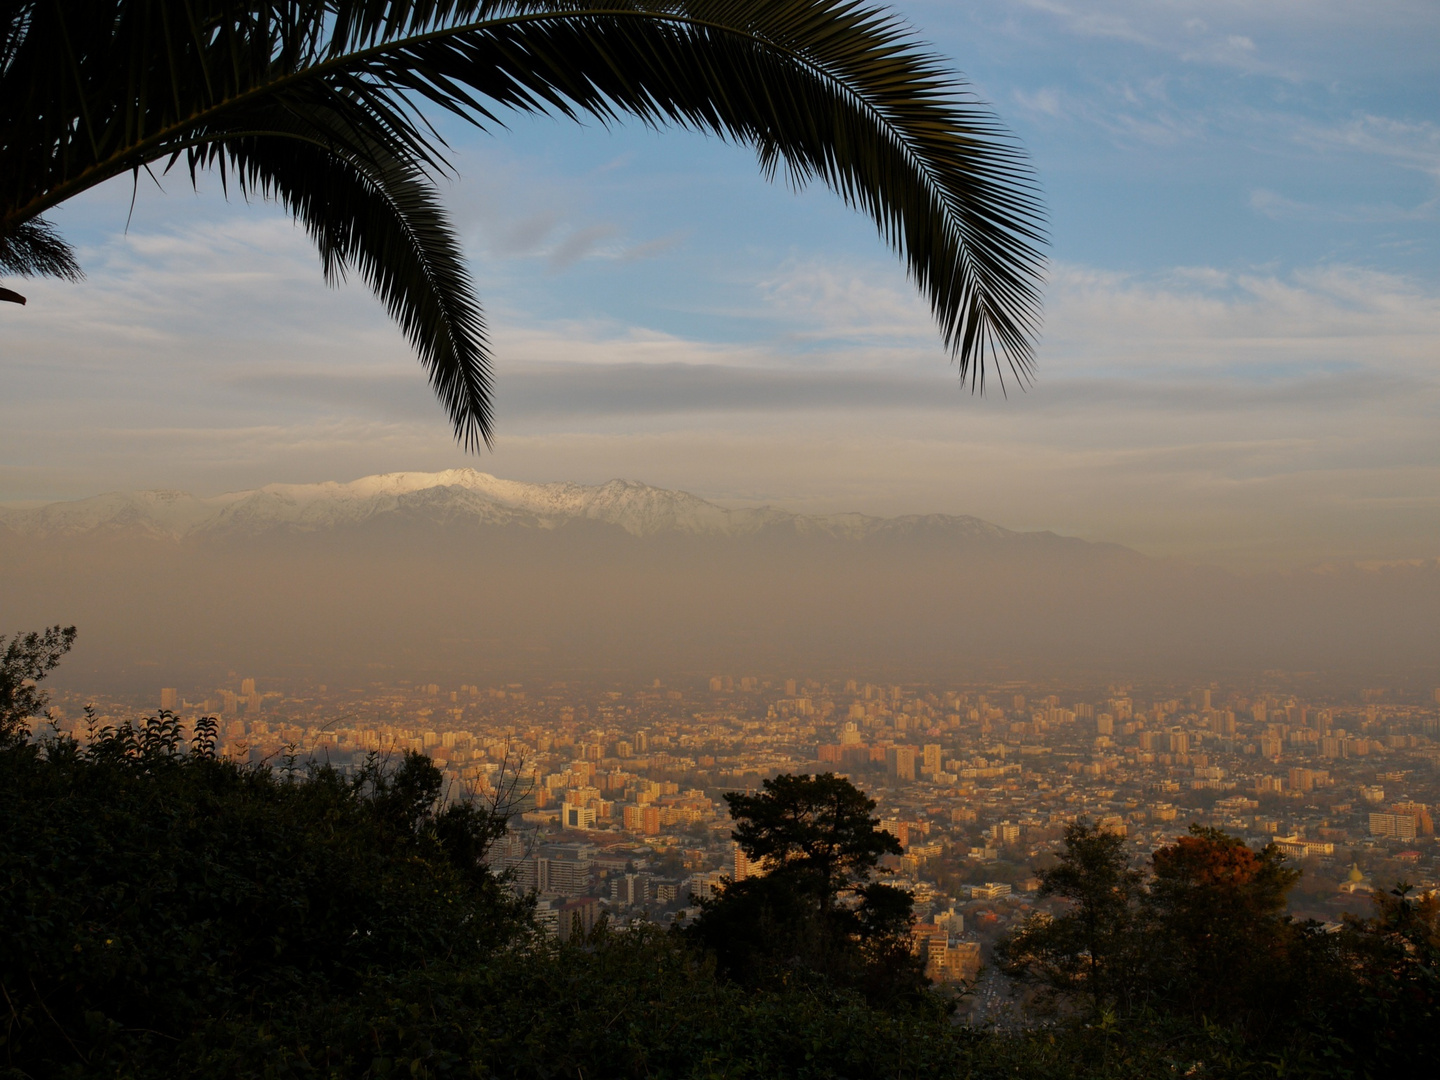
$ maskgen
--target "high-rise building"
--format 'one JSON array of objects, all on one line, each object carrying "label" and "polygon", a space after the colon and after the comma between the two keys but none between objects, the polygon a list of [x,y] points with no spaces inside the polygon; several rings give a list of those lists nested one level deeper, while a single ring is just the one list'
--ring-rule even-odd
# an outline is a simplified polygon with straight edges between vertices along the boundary
[{"label": "high-rise building", "polygon": [[630,873],[611,878],[611,897],[615,902],[627,906],[642,906],[650,901],[651,895],[651,879],[649,875]]},{"label": "high-rise building", "polygon": [[255,681],[253,678],[242,679],[241,686],[240,696],[245,697],[249,697],[255,694],[256,690]]},{"label": "high-rise building", "polygon": [[888,818],[880,820],[880,831],[888,833],[899,841],[902,847],[908,847],[910,838],[909,831],[909,823],[895,818]]},{"label": "high-rise building", "polygon": [[942,770],[942,747],[938,744],[927,744],[923,746],[922,757],[922,773],[932,775]]},{"label": "high-rise building", "polygon": [[913,747],[907,746],[893,746],[886,749],[887,774],[891,777],[898,780],[911,781],[915,780],[915,751]]},{"label": "high-rise building", "polygon": [[732,880],[738,882],[754,877],[762,876],[765,872],[765,868],[762,862],[750,860],[742,848],[737,845],[733,848],[732,865]]},{"label": "high-rise building", "polygon": [[160,695],[160,707],[161,709],[173,712],[177,710],[179,706],[179,697],[177,689],[172,687],[161,688]]},{"label": "high-rise building", "polygon": [[1371,836],[1384,836],[1404,840],[1414,839],[1418,833],[1416,815],[1371,812],[1369,816],[1369,827]]},{"label": "high-rise building", "polygon": [[598,900],[592,896],[585,896],[566,901],[559,906],[557,914],[557,935],[560,941],[567,941],[573,938],[584,938],[590,934],[599,918],[600,912]]},{"label": "high-rise building", "polygon": [[1288,790],[1302,792],[1313,791],[1315,784],[1315,775],[1311,770],[1303,768],[1290,768],[1288,775]]},{"label": "high-rise building", "polygon": [[564,828],[580,830],[590,830],[594,828],[596,815],[593,807],[575,804],[568,801],[562,804],[561,815],[561,823]]},{"label": "high-rise building", "polygon": [[989,830],[989,835],[995,843],[1010,844],[1019,842],[1021,830],[1019,824],[1007,821],[993,824]]}]

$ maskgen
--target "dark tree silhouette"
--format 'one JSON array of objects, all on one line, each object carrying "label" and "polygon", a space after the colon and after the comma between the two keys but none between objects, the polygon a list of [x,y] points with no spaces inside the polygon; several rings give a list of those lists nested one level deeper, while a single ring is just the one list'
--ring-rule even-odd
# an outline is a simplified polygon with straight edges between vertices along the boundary
[{"label": "dark tree silhouette", "polygon": [[702,914],[690,931],[692,938],[716,956],[721,971],[740,982],[762,985],[805,973],[860,990],[877,1000],[915,994],[926,982],[910,944],[909,932],[914,920],[912,896],[903,890],[873,879],[883,854],[900,854],[902,845],[871,816],[876,804],[847,779],[828,773],[819,775],[782,775],[765,782],[759,795],[728,793],[725,797],[737,826],[731,836],[761,874],[727,885],[719,897],[702,905]]},{"label": "dark tree silhouette", "polygon": [[1057,865],[1041,873],[1041,895],[1069,902],[1063,913],[1054,918],[1034,917],[1002,943],[999,951],[1002,964],[1011,975],[1036,981],[1061,994],[1084,996],[1095,1014],[1139,990],[1135,978],[1136,931],[1139,925],[1143,875],[1132,867],[1124,848],[1124,838],[1083,819],[1067,826]]},{"label": "dark tree silhouette", "polygon": [[41,632],[17,633],[6,642],[5,636],[0,635],[0,708],[0,745],[22,737],[28,732],[27,721],[45,708],[49,697],[39,690],[37,684],[56,668],[63,657],[72,648],[76,635],[76,627],[63,628],[57,625]]}]

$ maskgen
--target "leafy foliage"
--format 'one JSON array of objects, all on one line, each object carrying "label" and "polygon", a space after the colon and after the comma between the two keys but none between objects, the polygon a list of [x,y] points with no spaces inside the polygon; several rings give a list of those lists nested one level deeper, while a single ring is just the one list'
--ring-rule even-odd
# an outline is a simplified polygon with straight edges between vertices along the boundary
[{"label": "leafy foliage", "polygon": [[63,628],[57,625],[40,632],[13,635],[8,641],[0,634],[0,724],[0,747],[28,734],[27,721],[45,709],[48,698],[36,685],[55,669],[74,644],[76,627]]},{"label": "leafy foliage", "polygon": [[1222,831],[1198,826],[1152,856],[1154,878],[1146,898],[1146,922],[1152,942],[1148,955],[1149,989],[1165,1009],[1230,1024],[1259,1036],[1289,1021],[1276,1010],[1296,1007],[1307,993],[1305,974],[1313,954],[1328,945],[1315,924],[1298,924],[1285,914],[1287,894],[1299,878],[1299,871],[1283,866],[1284,857],[1272,844],[1257,852]]},{"label": "leafy foliage", "polygon": [[1349,977],[1337,987],[1319,987],[1327,999],[1342,993],[1346,1008],[1329,1010],[1337,1034],[1358,1058],[1381,1064],[1397,1073],[1422,1074],[1433,1066],[1440,1047],[1437,1022],[1440,1018],[1440,896],[1433,892],[1417,898],[1409,885],[1402,883],[1392,890],[1372,893],[1376,911],[1369,919],[1351,919],[1341,936]]},{"label": "leafy foliage", "polygon": [[0,0],[0,273],[77,276],[79,266],[42,214],[96,184],[158,165],[218,169],[222,182],[282,202],[315,240],[328,281],[356,270],[377,293],[416,348],[461,440],[470,448],[492,437],[491,370],[483,320],[453,234],[429,180],[446,166],[442,144],[424,114],[439,109],[491,127],[505,109],[614,122],[624,115],[708,132],[753,146],[767,177],[784,167],[796,187],[818,178],[875,221],[883,238],[905,258],[965,376],[978,386],[1001,358],[1021,380],[1029,376],[1039,307],[1041,212],[1028,166],[989,111],[962,94],[959,81],[886,10],[850,0],[407,0],[379,5],[353,0],[57,0]]},{"label": "leafy foliage", "polygon": [[1297,922],[1285,914],[1286,895],[1300,877],[1272,844],[1257,851],[1219,830],[1194,825],[1187,835],[1153,853],[1148,876],[1131,867],[1121,841],[1084,821],[1068,828],[1059,863],[1042,875],[1043,891],[1071,902],[1054,918],[1035,916],[1004,942],[999,951],[1006,970],[1017,979],[1042,984],[1064,1002],[1085,1002],[1092,1025],[1135,1024],[1155,1037],[1193,1046],[1208,1042],[1211,1054],[1304,1075],[1367,1074],[1373,1065],[1416,1065],[1438,1051],[1435,1024],[1440,982],[1440,899],[1411,900],[1408,887],[1377,896],[1377,915],[1330,934],[1314,922]]},{"label": "leafy foliage", "polygon": [[1092,1011],[1096,1014],[1115,1001],[1128,999],[1137,989],[1134,973],[1143,876],[1131,867],[1124,852],[1123,838],[1082,820],[1067,826],[1060,862],[1041,874],[1041,897],[1056,897],[1069,902],[1068,910],[1055,919],[1037,917],[1000,946],[1001,963],[1015,976],[1039,981],[1053,991],[1087,997]]},{"label": "leafy foliage", "polygon": [[318,767],[301,778],[215,759],[213,722],[198,724],[193,746],[185,746],[176,720],[164,712],[154,719],[98,732],[87,747],[67,739],[10,745],[0,755],[0,923],[0,978],[10,1019],[0,1034],[0,1060],[29,1075],[112,1074],[128,1062],[166,1052],[221,1016],[252,1027],[301,1000],[332,1001],[411,969],[443,969],[471,962],[514,943],[528,924],[527,910],[477,860],[502,824],[466,802],[443,806],[438,769],[418,754],[387,770],[376,759],[352,778]]},{"label": "leafy foliage", "polygon": [[0,1027],[0,1075],[7,1077],[436,1077],[461,1075],[659,1077],[1013,1076],[1020,1065],[1035,1077],[1075,1076],[1068,1050],[1052,1038],[997,1044],[958,1029],[937,1009],[876,1008],[851,991],[814,983],[758,991],[718,978],[677,935],[653,927],[599,928],[589,939],[563,945],[536,935],[525,910],[475,858],[498,823],[461,804],[442,805],[435,767],[413,754],[388,770],[375,761],[353,778],[323,768],[297,774],[214,759],[215,723],[199,721],[189,745],[176,719],[164,713],[146,722],[97,732],[86,747],[64,738],[12,744],[0,751],[0,979],[6,1020]]},{"label": "leafy foliage", "polygon": [[828,773],[817,775],[784,774],[764,781],[762,794],[726,793],[725,798],[736,827],[731,836],[753,863],[766,865],[770,873],[815,879],[812,888],[823,906],[830,907],[841,892],[869,879],[883,854],[900,854],[902,846],[894,836],[877,828],[879,821],[872,816],[876,803],[846,779]]},{"label": "leafy foliage", "polygon": [[871,879],[883,854],[900,854],[899,840],[877,828],[873,801],[846,779],[828,773],[819,775],[781,775],[765,781],[760,795],[730,793],[725,796],[737,826],[731,835],[750,860],[762,869],[761,875],[729,883],[719,897],[703,903],[701,916],[689,930],[690,939],[715,956],[720,973],[747,986],[786,984],[816,979],[831,985],[859,989],[876,1002],[920,995],[926,979],[909,944],[914,902],[908,892]]}]

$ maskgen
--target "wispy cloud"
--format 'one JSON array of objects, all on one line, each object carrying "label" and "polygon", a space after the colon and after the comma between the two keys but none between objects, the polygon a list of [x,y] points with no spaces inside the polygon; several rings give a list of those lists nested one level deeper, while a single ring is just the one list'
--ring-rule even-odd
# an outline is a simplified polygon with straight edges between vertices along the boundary
[{"label": "wispy cloud", "polygon": [[1263,188],[1258,188],[1250,193],[1249,206],[1258,213],[1273,220],[1344,224],[1382,224],[1434,220],[1440,210],[1440,195],[1413,206],[1379,205],[1337,205],[1291,199]]},{"label": "wispy cloud", "polygon": [[[609,321],[535,321],[511,310],[495,321],[501,449],[484,467],[523,478],[634,476],[715,496],[787,495],[812,508],[973,512],[1011,526],[1044,526],[1169,552],[1256,559],[1256,546],[1320,556],[1417,554],[1440,530],[1440,464],[1434,456],[1433,418],[1440,409],[1440,292],[1418,280],[1332,263],[1285,274],[1193,266],[1142,276],[1060,263],[1054,270],[1037,387],[1024,395],[973,397],[958,384],[924,308],[892,265],[794,259],[752,291],[773,333],[745,345]],[[363,289],[324,290],[302,235],[275,221],[117,237],[91,254],[103,273],[79,289],[44,283],[10,324],[0,395],[0,497],[19,498],[161,484],[202,490],[464,462],[410,352]]]},{"label": "wispy cloud", "polygon": [[1340,151],[1383,158],[1396,164],[1424,172],[1440,181],[1440,124],[1429,121],[1413,121],[1377,115],[1362,115],[1331,125],[1307,124],[1300,127],[1294,134],[1296,141],[1323,151]]},{"label": "wispy cloud", "polygon": [[597,251],[603,242],[617,237],[620,231],[617,226],[609,223],[601,223],[574,230],[547,253],[547,260],[551,269],[556,271],[566,269]]}]

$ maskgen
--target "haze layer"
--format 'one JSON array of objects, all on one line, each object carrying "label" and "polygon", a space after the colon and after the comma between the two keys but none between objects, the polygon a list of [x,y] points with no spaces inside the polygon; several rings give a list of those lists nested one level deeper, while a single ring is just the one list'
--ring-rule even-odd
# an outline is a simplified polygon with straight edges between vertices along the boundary
[{"label": "haze layer", "polygon": [[487,677],[538,669],[556,677],[594,670],[654,671],[738,666],[760,671],[789,667],[923,673],[1036,672],[1078,668],[1124,676],[1155,673],[1190,676],[1272,668],[1343,671],[1364,678],[1429,679],[1440,645],[1440,566],[1435,561],[1333,566],[1298,573],[1245,576],[1148,558],[1128,549],[1040,532],[1013,532],[967,516],[802,515],[771,507],[726,509],[687,494],[620,480],[597,486],[516,483],[469,470],[373,476],[347,484],[278,485],[206,499],[177,492],[132,492],[0,513],[0,587],[7,629],[73,621],[83,631],[72,678],[137,686],[221,677],[229,669],[338,678],[380,671]]}]

